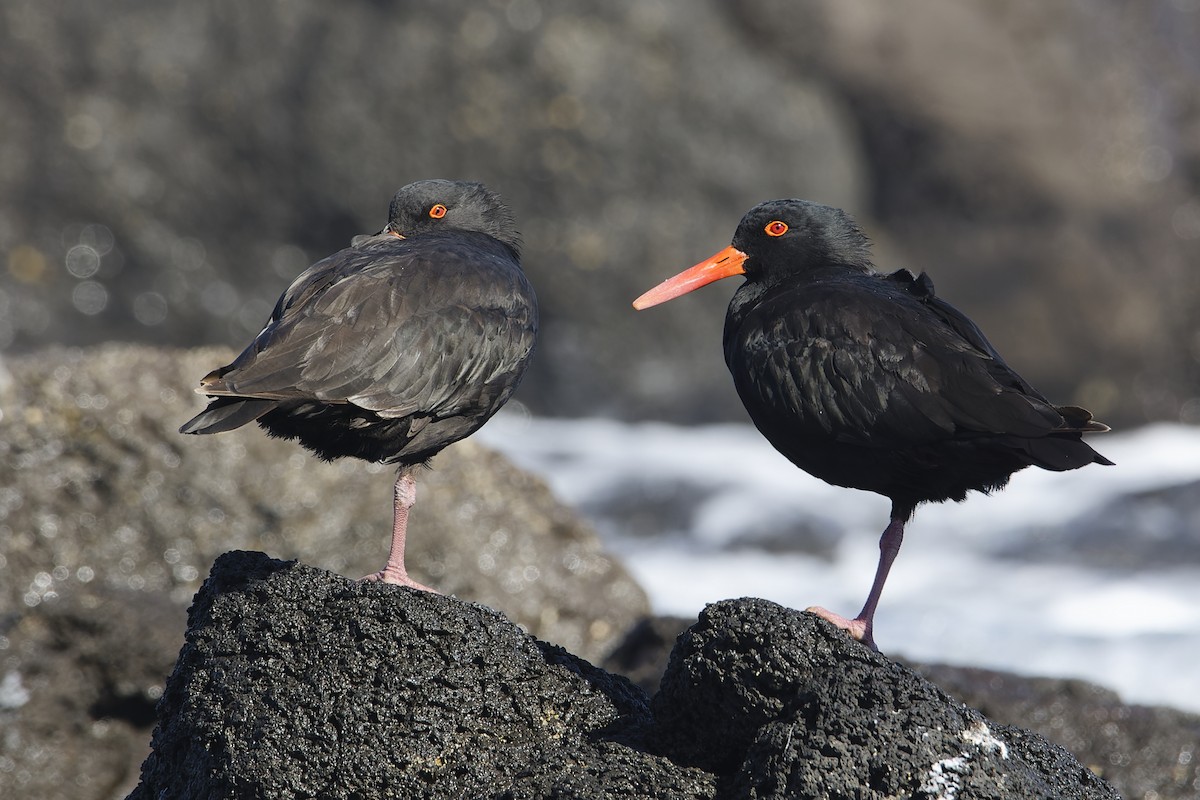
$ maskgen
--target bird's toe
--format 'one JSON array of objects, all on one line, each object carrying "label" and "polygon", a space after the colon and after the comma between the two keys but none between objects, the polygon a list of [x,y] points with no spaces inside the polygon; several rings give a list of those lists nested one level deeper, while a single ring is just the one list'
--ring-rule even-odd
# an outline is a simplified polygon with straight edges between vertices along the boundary
[{"label": "bird's toe", "polygon": [[829,622],[838,628],[846,631],[853,638],[859,641],[872,650],[879,650],[873,641],[871,621],[861,617],[850,619],[819,606],[812,606],[805,610]]},{"label": "bird's toe", "polygon": [[395,585],[406,586],[421,591],[437,594],[442,594],[438,590],[415,581],[405,572],[397,570],[389,566],[377,572],[361,577],[360,582],[380,582]]}]

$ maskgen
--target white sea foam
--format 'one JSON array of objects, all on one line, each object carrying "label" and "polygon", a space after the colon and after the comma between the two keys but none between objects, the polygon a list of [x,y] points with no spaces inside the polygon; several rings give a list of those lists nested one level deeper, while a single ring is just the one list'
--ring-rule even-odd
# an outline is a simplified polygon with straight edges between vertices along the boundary
[{"label": "white sea foam", "polygon": [[[1096,446],[1119,465],[1059,473],[1030,469],[1017,474],[1006,490],[991,497],[973,496],[965,502],[923,506],[911,523],[876,617],[876,640],[885,653],[918,659],[1090,680],[1118,691],[1126,701],[1200,710],[1200,557],[1170,569],[1122,571],[1073,565],[1065,560],[997,559],[989,554],[998,541],[1020,541],[1025,530],[1071,522],[1119,495],[1200,480],[1200,428],[1160,425],[1095,439]],[[656,612],[692,617],[707,603],[731,597],[759,596],[799,609],[818,603],[843,613],[856,613],[867,591],[877,556],[877,538],[887,520],[888,501],[875,495],[830,486],[793,468],[748,425],[681,427],[658,423],[541,419],[508,412],[487,425],[480,437],[525,467],[544,476],[562,500],[583,509],[649,593]],[[607,511],[614,498],[652,494],[684,491],[686,508],[656,536],[628,537],[622,516]],[[775,527],[786,532],[791,520],[829,525],[835,532],[832,554],[756,550],[745,532]]]}]

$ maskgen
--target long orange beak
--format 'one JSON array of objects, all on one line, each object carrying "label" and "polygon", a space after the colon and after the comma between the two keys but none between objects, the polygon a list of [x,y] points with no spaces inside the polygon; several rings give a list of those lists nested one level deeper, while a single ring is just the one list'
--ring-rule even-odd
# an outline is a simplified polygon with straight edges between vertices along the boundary
[{"label": "long orange beak", "polygon": [[731,245],[706,260],[665,281],[643,294],[632,303],[635,309],[642,310],[667,301],[724,278],[744,273],[744,263],[747,258],[745,253]]}]

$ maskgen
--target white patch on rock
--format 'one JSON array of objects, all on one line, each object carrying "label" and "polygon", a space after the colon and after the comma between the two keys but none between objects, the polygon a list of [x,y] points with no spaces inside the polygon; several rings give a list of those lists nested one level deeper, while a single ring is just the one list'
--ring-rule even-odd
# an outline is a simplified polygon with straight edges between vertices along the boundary
[{"label": "white patch on rock", "polygon": [[969,773],[970,769],[969,763],[970,759],[969,755],[964,754],[959,756],[945,759],[933,764],[926,778],[919,787],[919,791],[928,795],[934,800],[955,800],[962,787],[960,777]]},{"label": "white patch on rock", "polygon": [[1008,759],[1008,749],[1006,744],[992,734],[985,723],[980,721],[963,731],[961,735],[964,741],[973,745],[985,753],[998,753],[1001,759]]},{"label": "white patch on rock", "polygon": [[[961,777],[970,773],[974,753],[970,751],[963,751],[957,756],[944,759],[933,764],[918,790],[928,795],[934,800],[955,800],[962,787]],[[961,732],[962,739],[974,748],[974,752],[978,752],[989,754],[996,753],[1003,759],[1008,759],[1008,749],[1006,744],[992,734],[986,724],[980,720]]]}]

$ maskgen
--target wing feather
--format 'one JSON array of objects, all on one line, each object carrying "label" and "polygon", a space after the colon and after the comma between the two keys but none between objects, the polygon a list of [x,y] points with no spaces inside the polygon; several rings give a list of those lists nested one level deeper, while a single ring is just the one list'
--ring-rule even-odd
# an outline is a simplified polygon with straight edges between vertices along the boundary
[{"label": "wing feather", "polygon": [[477,379],[494,380],[523,365],[533,348],[536,331],[536,309],[531,288],[522,273],[496,242],[489,262],[481,265],[477,249],[469,261],[432,237],[408,241],[388,237],[333,255],[303,273],[280,299],[267,325],[247,350],[200,389],[207,394],[269,399],[315,398],[333,404],[350,403],[392,419],[419,412],[435,417],[454,414]]},{"label": "wing feather", "polygon": [[823,435],[868,447],[905,447],[931,443],[966,434],[1003,434],[1033,438],[1068,429],[1061,414],[1004,363],[979,330],[955,309],[933,297],[931,285],[926,297],[916,296],[900,286],[888,286],[875,277],[875,284],[836,282],[806,286],[772,296],[752,311],[737,333],[744,355],[734,369],[735,383],[752,414],[769,415],[770,427],[785,427],[815,436]]}]

